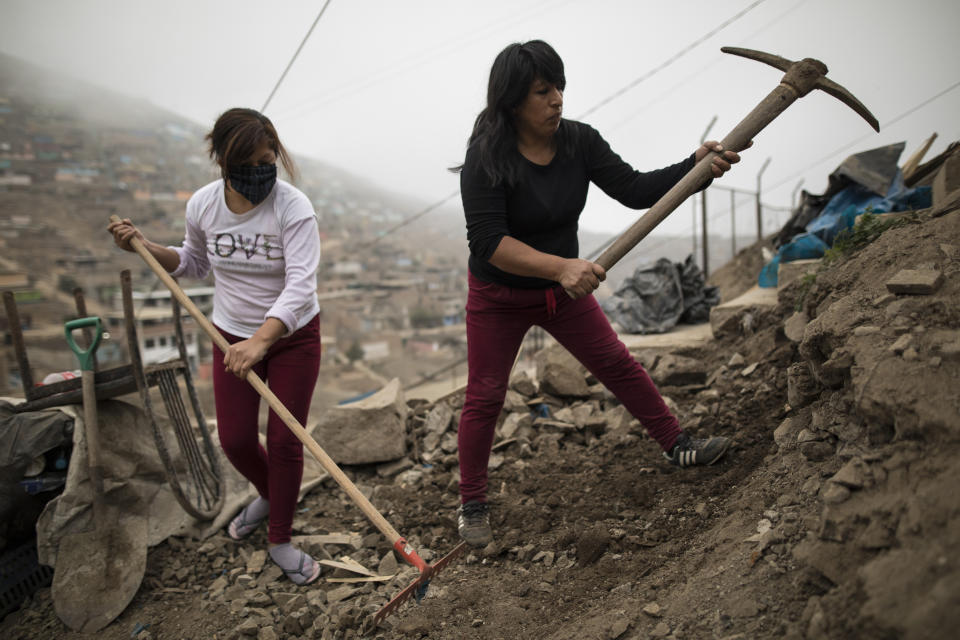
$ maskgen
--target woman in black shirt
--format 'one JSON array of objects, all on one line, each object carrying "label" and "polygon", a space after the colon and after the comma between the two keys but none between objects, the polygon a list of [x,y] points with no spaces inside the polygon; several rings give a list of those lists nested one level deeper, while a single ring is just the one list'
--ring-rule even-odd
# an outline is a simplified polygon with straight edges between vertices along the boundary
[{"label": "woman in black shirt", "polygon": [[[525,333],[533,325],[542,326],[603,382],[661,446],[667,459],[679,466],[713,463],[728,449],[729,440],[720,436],[697,441],[682,431],[648,375],[617,337],[592,294],[606,275],[601,265],[578,258],[578,224],[590,181],[631,209],[649,208],[710,151],[722,152],[719,143],[707,142],[686,160],[656,171],[640,173],[622,160],[592,126],[561,118],[565,81],[562,60],[548,44],[537,40],[508,46],[497,57],[491,70],[486,107],[476,120],[460,175],[469,249],[469,291],[467,304],[468,382],[458,433],[460,469],[459,533],[470,545],[482,547],[492,540],[486,498],[488,461],[496,422],[502,408],[510,370]],[[713,159],[713,175],[718,177],[740,158],[730,150]]]}]

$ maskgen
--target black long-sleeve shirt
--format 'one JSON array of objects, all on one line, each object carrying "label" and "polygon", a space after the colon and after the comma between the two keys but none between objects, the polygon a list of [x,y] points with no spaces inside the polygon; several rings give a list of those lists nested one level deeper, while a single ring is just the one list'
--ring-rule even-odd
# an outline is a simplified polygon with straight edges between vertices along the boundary
[{"label": "black long-sleeve shirt", "polygon": [[466,221],[470,271],[477,279],[517,288],[547,288],[557,284],[548,280],[511,274],[495,267],[489,261],[504,236],[510,236],[542,252],[565,258],[578,258],[578,219],[585,205],[589,183],[593,182],[608,195],[632,209],[649,208],[658,200],[694,166],[694,155],[676,164],[650,172],[638,172],[621,159],[595,129],[584,123],[564,119],[562,127],[576,127],[574,154],[559,151],[548,165],[536,165],[518,153],[521,170],[519,180],[511,187],[502,183],[494,187],[479,165],[476,150],[468,149],[461,174],[461,192]]}]

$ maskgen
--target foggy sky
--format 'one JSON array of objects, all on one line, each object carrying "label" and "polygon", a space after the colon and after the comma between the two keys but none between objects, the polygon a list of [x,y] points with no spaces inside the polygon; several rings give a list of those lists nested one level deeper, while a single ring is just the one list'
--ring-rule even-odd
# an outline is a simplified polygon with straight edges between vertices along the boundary
[{"label": "foggy sky", "polygon": [[[290,150],[338,165],[388,189],[414,195],[428,204],[456,190],[459,179],[445,169],[461,161],[472,123],[482,106],[492,58],[508,43],[541,37],[555,47],[566,63],[565,117],[575,118],[645,75],[751,4],[753,0],[668,2],[617,0],[487,0],[481,3],[445,0],[333,0],[267,110]],[[830,67],[829,77],[854,93],[880,119],[880,135],[838,100],[818,92],[801,99],[757,137],[754,147],[720,184],[752,190],[764,160],[772,159],[763,175],[764,201],[787,206],[798,183],[812,192],[823,192],[829,172],[851,153],[903,140],[907,143],[902,161],[933,132],[940,133],[928,157],[960,138],[960,87],[906,116],[911,109],[960,81],[959,4],[954,0],[924,0],[908,3],[892,0],[764,0],[743,17],[585,118],[637,169],[652,169],[680,160],[694,150],[713,115],[718,117],[709,137],[720,139],[779,82],[780,71],[719,52],[724,44],[759,49],[791,59],[817,57]],[[249,0],[168,0],[164,3],[114,0],[1,0],[0,51],[154,103],[208,127],[220,112],[237,105],[260,109],[318,12],[323,1],[253,2]],[[581,223],[586,230],[619,231],[636,216],[593,188]],[[657,232],[688,233],[692,216],[678,210]],[[711,206],[729,208],[727,200]]]}]

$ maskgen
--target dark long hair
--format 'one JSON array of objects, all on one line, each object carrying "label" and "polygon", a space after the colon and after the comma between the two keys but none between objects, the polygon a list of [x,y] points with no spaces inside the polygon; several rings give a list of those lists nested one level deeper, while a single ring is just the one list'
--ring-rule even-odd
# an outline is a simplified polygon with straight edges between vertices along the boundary
[{"label": "dark long hair", "polygon": [[[488,84],[486,107],[480,112],[475,122],[468,144],[477,154],[480,168],[494,186],[503,183],[513,186],[519,177],[520,165],[517,149],[517,134],[514,111],[525,99],[533,82],[538,79],[554,85],[562,91],[565,87],[564,65],[560,57],[550,45],[541,40],[532,40],[527,42],[510,44],[498,54],[492,66]],[[569,127],[562,123],[557,133],[558,153],[570,153],[573,143]],[[461,171],[463,164],[451,170]]]},{"label": "dark long hair", "polygon": [[263,143],[267,142],[290,177],[295,178],[296,170],[292,158],[280,141],[276,130],[269,118],[255,110],[247,108],[232,108],[218,117],[212,129],[205,138],[209,143],[209,156],[220,167],[222,177],[227,178],[228,168],[243,165]]}]

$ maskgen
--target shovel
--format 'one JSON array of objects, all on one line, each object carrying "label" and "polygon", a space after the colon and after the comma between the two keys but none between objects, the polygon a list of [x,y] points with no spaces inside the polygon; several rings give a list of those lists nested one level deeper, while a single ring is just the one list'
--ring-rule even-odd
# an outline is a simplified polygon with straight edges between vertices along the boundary
[{"label": "shovel", "polygon": [[[93,489],[93,530],[65,536],[60,540],[52,586],[54,608],[59,618],[71,629],[87,633],[98,631],[110,623],[125,609],[136,593],[145,573],[147,549],[147,528],[145,518],[127,518],[121,524],[123,513],[119,508],[106,502],[104,496],[93,360],[95,352],[103,333],[100,317],[88,317],[67,322],[65,326],[66,341],[79,359],[82,371],[82,385],[85,435],[89,478]],[[84,351],[75,343],[72,333],[75,329],[95,327],[95,334],[88,348]]]},{"label": "shovel", "polygon": [[[321,447],[257,374],[251,370],[246,374],[246,380],[267,403],[274,412],[313,455],[375,527],[387,538],[396,552],[407,562],[416,568],[420,573],[416,579],[379,610],[373,617],[374,627],[412,597],[418,602],[423,598],[431,579],[466,551],[466,543],[462,542],[441,559],[431,565],[426,563],[412,546],[399,534]],[[130,245],[135,250],[216,345],[224,352],[230,348],[226,340],[153,256],[139,239],[131,238]],[[110,217],[111,222],[119,222],[119,217],[115,215]]]}]

